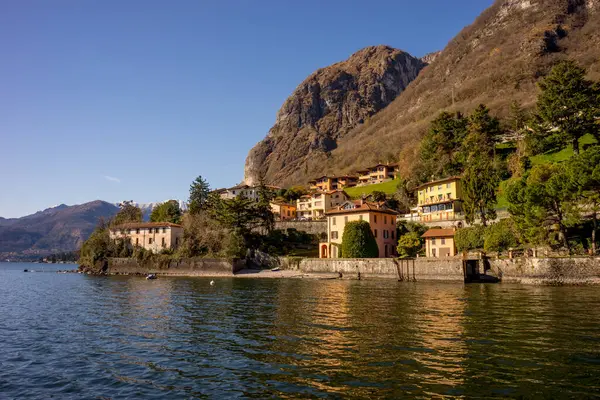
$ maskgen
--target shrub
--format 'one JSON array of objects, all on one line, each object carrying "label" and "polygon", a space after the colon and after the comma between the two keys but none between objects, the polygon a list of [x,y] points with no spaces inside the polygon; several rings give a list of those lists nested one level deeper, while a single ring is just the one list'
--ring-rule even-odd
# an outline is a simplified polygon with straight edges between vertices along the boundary
[{"label": "shrub", "polygon": [[371,230],[369,223],[365,221],[353,221],[346,224],[342,239],[342,253],[344,258],[377,258],[379,255],[379,250],[374,236]]},{"label": "shrub", "polygon": [[513,221],[510,219],[503,219],[498,222],[487,227],[485,231],[484,245],[484,249],[486,252],[491,251],[495,251],[500,252],[516,246],[519,244],[515,232],[515,227]]},{"label": "shrub", "polygon": [[460,229],[455,233],[455,243],[458,251],[462,252],[466,252],[470,250],[483,249],[484,245],[484,239],[485,227],[478,225],[473,226]]},{"label": "shrub", "polygon": [[410,232],[405,235],[401,236],[398,241],[397,251],[398,251],[399,258],[414,258],[419,252],[422,248],[421,236],[416,232]]}]

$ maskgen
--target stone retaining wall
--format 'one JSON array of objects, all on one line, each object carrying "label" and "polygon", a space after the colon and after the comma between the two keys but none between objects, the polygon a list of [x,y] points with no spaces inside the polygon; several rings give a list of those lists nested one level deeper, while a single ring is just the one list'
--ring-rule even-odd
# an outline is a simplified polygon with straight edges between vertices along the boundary
[{"label": "stone retaining wall", "polygon": [[294,269],[306,273],[342,273],[345,277],[358,276],[359,271],[362,278],[374,277],[407,280],[430,280],[463,281],[462,260],[457,258],[439,259],[427,259],[423,258],[412,260],[398,260],[389,258],[373,259],[323,259],[309,258],[300,260],[283,258],[279,267],[286,269]]},{"label": "stone retaining wall", "polygon": [[310,234],[314,234],[318,235],[323,234],[327,234],[327,224],[326,220],[321,220],[317,221],[277,221],[275,224],[275,229],[285,230],[290,228],[306,232]]},{"label": "stone retaining wall", "polygon": [[501,278],[502,282],[514,283],[537,284],[596,284],[600,283],[600,258],[590,258],[586,257],[574,258],[527,258],[505,259],[490,259],[492,273]]},{"label": "stone retaining wall", "polygon": [[111,258],[109,260],[107,273],[114,275],[141,274],[145,275],[151,273],[159,275],[188,276],[215,275],[232,275],[245,267],[245,260],[236,260],[197,258],[182,259],[177,261],[169,261],[165,263],[156,262],[140,263],[135,259],[131,258]]}]

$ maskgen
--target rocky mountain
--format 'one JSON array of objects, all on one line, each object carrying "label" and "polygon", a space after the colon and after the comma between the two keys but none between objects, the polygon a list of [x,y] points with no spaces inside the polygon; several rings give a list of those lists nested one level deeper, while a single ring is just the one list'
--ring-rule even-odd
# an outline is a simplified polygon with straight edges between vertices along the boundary
[{"label": "rocky mountain", "polygon": [[112,204],[98,200],[79,205],[69,206],[63,204],[20,218],[0,219],[0,259],[20,259],[35,258],[52,253],[76,250],[91,233],[96,226],[100,218],[109,219],[118,212],[118,207]]},{"label": "rocky mountain", "polygon": [[426,64],[431,64],[441,53],[441,51],[437,51],[435,52],[431,52],[420,58],[420,60]]},{"label": "rocky mountain", "polygon": [[262,175],[269,182],[288,183],[299,179],[309,159],[316,154],[325,157],[337,148],[338,142],[343,139],[350,130],[366,122],[369,118],[392,102],[416,77],[425,64],[418,59],[405,52],[385,46],[363,48],[345,61],[318,70],[302,82],[285,102],[277,114],[275,125],[271,129],[266,138],[255,146],[247,157],[245,169],[245,183],[255,184]]},{"label": "rocky mountain", "polygon": [[[306,183],[308,179],[324,173],[347,173],[370,164],[391,159],[399,161],[403,173],[408,174],[414,163],[417,148],[430,120],[443,110],[469,112],[480,103],[485,103],[499,116],[505,116],[511,102],[519,101],[526,107],[533,106],[538,91],[536,82],[547,73],[553,64],[560,59],[571,58],[587,68],[590,78],[600,80],[600,0],[498,0],[470,25],[464,28],[429,65],[421,70],[417,78],[401,91],[389,105],[379,102],[380,109],[370,108],[369,116],[343,125],[343,129],[323,129],[319,122],[332,113],[321,115],[322,104],[329,105],[323,99],[317,77],[328,69],[317,71],[298,87],[279,112],[277,121],[265,140],[251,150],[246,163],[246,177],[251,181],[261,172],[269,183],[284,185]],[[355,92],[342,85],[335,85],[337,98],[344,99]],[[342,109],[333,116],[347,115],[348,103],[340,102]],[[334,64],[331,71],[340,71]],[[382,49],[378,47],[364,50]]]}]

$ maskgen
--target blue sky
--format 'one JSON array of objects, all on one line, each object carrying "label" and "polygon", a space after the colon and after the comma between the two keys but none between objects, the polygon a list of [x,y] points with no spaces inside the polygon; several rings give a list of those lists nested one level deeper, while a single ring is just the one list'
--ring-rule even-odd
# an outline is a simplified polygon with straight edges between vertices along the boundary
[{"label": "blue sky", "polygon": [[206,177],[213,188],[230,186],[242,180],[244,163],[248,150],[265,135],[274,122],[276,112],[297,85],[314,70],[346,58],[354,52],[369,45],[386,44],[419,56],[444,48],[447,42],[494,1],[490,0],[353,1],[321,0],[298,1],[104,0],[21,0],[0,2],[0,185],[0,217],[19,217],[59,203],[76,204],[98,199],[114,202],[129,199],[145,202],[187,198],[189,184],[198,174]]}]

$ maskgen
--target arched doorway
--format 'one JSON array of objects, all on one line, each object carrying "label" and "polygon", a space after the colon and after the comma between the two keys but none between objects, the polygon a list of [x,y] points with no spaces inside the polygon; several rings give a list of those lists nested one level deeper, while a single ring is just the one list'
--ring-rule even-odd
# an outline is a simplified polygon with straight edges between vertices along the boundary
[{"label": "arched doorway", "polygon": [[328,258],[328,248],[327,244],[323,244],[321,247],[321,258]]}]

